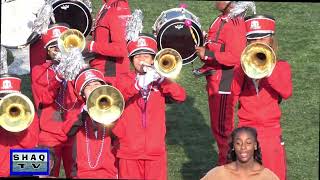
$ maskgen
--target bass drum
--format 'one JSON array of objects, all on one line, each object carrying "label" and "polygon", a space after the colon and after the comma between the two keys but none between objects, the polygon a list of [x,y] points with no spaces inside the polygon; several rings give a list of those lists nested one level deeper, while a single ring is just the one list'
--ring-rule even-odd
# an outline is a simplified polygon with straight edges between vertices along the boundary
[{"label": "bass drum", "polygon": [[[158,46],[158,49],[169,48],[174,49],[179,52],[183,60],[183,65],[193,62],[197,57],[197,55],[194,46],[202,46],[204,41],[203,35],[201,30],[201,26],[197,17],[189,11],[183,8],[174,8],[166,11],[162,12],[155,22],[153,26],[153,32],[156,34]],[[196,45],[193,39],[192,35],[188,27],[184,26],[184,22],[189,19],[192,23],[191,27],[196,39]]]},{"label": "bass drum", "polygon": [[15,0],[13,1],[2,1],[1,4],[1,45],[11,49],[22,48],[28,45],[33,43],[41,37],[36,33],[32,31],[33,24],[39,9],[45,4],[45,0]]},{"label": "bass drum", "polygon": [[89,0],[54,0],[52,4],[54,16],[56,23],[64,23],[68,24],[71,28],[76,29],[80,31],[86,36],[90,33],[93,21],[92,18],[91,14],[92,10],[91,3]]}]

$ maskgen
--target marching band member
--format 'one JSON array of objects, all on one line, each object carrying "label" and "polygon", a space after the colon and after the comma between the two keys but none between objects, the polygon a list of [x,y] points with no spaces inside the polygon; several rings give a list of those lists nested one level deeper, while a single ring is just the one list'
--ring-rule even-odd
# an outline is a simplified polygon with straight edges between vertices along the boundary
[{"label": "marching band member", "polygon": [[165,140],[166,129],[165,120],[165,98],[169,98],[179,103],[183,102],[186,98],[186,93],[184,89],[176,83],[162,77],[152,68],[145,72],[145,66],[141,65],[144,63],[151,65],[153,64],[153,59],[157,51],[157,41],[151,36],[141,34],[137,41],[129,41],[127,45],[130,59],[136,71],[124,75],[117,80],[115,85],[123,95],[126,103],[125,109],[122,115],[113,129],[113,133],[118,137],[120,145],[116,155],[119,159],[119,178],[132,179],[157,179],[162,180],[167,179],[167,158]]},{"label": "marching band member", "polygon": [[73,166],[71,176],[74,178],[107,178],[113,179],[117,178],[117,170],[115,164],[115,159],[114,155],[111,151],[111,141],[109,128],[100,123],[98,123],[91,119],[88,113],[87,107],[85,103],[91,92],[96,88],[105,84],[103,73],[93,68],[85,68],[79,73],[74,81],[74,90],[82,103],[77,105],[77,107],[73,110],[79,112],[68,114],[67,120],[62,129],[66,136],[70,137],[74,137],[73,152]]},{"label": "marching band member", "polygon": [[[286,164],[284,143],[282,139],[282,131],[280,123],[281,113],[280,103],[282,99],[288,99],[292,94],[292,84],[290,64],[286,61],[278,60],[273,70],[270,75],[261,79],[251,79],[246,75],[240,66],[236,68],[236,75],[233,87],[235,94],[239,95],[239,108],[238,112],[239,122],[238,127],[247,126],[256,128],[258,133],[258,139],[260,143],[262,152],[262,159],[264,166],[271,170],[282,180],[286,180]],[[275,32],[275,19],[269,16],[255,15],[246,18],[247,36],[248,45],[257,42],[269,45],[273,50],[277,49],[276,44],[276,40],[274,36]]]},{"label": "marching band member", "polygon": [[39,145],[53,148],[56,156],[56,160],[53,172],[54,176],[58,177],[59,175],[61,160],[62,158],[65,172],[67,178],[71,177],[72,159],[72,139],[68,139],[68,141],[63,143],[64,134],[60,128],[65,120],[65,114],[73,108],[77,102],[77,98],[74,94],[72,84],[62,79],[55,71],[55,67],[59,62],[56,57],[57,53],[61,51],[57,46],[57,40],[62,32],[68,29],[67,24],[55,24],[50,26],[47,33],[42,36],[41,40],[47,53],[47,59],[45,63],[34,66],[31,76],[31,87],[36,109],[40,120]]},{"label": "marching band member", "polygon": [[245,48],[246,44],[245,34],[246,32],[244,20],[241,14],[231,18],[229,15],[232,9],[235,8],[235,1],[218,1],[214,4],[221,13],[214,21],[210,27],[208,34],[206,46],[204,47],[196,47],[196,50],[200,58],[205,64],[204,66],[196,71],[196,75],[206,75],[209,107],[210,112],[211,126],[212,133],[218,145],[219,153],[218,164],[222,165],[226,163],[226,159],[228,148],[228,138],[233,129],[234,123],[234,107],[237,100],[237,97],[231,94],[230,88],[233,77],[233,67],[240,63],[240,56],[243,49]]},{"label": "marching band member", "polygon": [[[30,126],[26,129],[22,131],[18,132],[10,132],[6,130],[0,126],[0,153],[1,151],[0,160],[0,177],[6,177],[10,175],[10,149],[34,148],[38,144],[39,124],[38,115],[35,115],[33,121]],[[0,75],[0,100],[6,95],[15,92],[20,92],[21,80],[20,78],[7,75]],[[0,116],[4,116],[3,114]]]},{"label": "marching band member", "polygon": [[101,9],[96,18],[92,33],[93,41],[88,42],[88,51],[96,54],[95,59],[90,62],[90,66],[98,69],[105,74],[105,80],[111,83],[122,73],[129,73],[130,65],[129,61],[127,57],[127,53],[125,35],[126,23],[128,18],[131,14],[129,4],[127,0],[103,0],[103,5]]}]

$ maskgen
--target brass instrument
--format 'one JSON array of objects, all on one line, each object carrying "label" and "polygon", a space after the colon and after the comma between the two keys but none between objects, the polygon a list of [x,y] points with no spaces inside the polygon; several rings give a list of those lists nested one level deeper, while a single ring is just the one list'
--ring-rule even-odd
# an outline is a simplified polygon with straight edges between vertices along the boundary
[{"label": "brass instrument", "polygon": [[78,48],[81,52],[85,48],[86,42],[83,33],[76,29],[68,29],[61,34],[58,39],[58,48],[63,52],[70,52],[72,48]]},{"label": "brass instrument", "polygon": [[24,130],[30,126],[34,118],[35,112],[33,104],[30,99],[26,96],[20,93],[10,93],[2,98],[0,101],[0,126],[1,126],[8,131],[13,132],[19,132]]},{"label": "brass instrument", "polygon": [[103,85],[96,88],[92,91],[87,99],[86,103],[88,111],[89,116],[95,121],[103,124],[107,126],[109,126],[113,124],[121,115],[123,113],[125,102],[123,97],[119,90],[109,85]]},{"label": "brass instrument", "polygon": [[182,68],[183,63],[181,62],[183,61],[181,55],[175,50],[171,48],[164,48],[157,53],[154,59],[154,67],[157,72],[162,76],[169,78],[176,78],[180,72]]},{"label": "brass instrument", "polygon": [[247,76],[253,79],[260,79],[269,76],[272,72],[276,64],[276,55],[272,48],[268,45],[263,43],[254,43],[247,46],[242,53],[241,58],[241,66],[243,70]]}]

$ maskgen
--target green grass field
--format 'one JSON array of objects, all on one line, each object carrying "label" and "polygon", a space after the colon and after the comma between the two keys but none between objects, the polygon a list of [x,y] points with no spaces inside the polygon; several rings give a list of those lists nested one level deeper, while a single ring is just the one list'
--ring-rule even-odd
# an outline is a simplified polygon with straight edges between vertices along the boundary
[{"label": "green grass field", "polygon": [[[294,89],[293,95],[289,100],[282,102],[282,121],[283,135],[285,140],[286,146],[288,170],[288,180],[318,180],[319,160],[319,94],[320,90],[319,86],[320,74],[319,56],[320,48],[320,3],[291,3],[269,2],[258,2],[256,4],[258,13],[273,15],[277,21],[277,35],[279,46],[279,50],[278,57],[286,60],[291,64],[292,69]],[[169,180],[183,179],[198,179],[204,175],[208,170],[215,166],[217,159],[217,149],[216,144],[211,134],[204,79],[195,79],[191,73],[192,68],[191,65],[183,66],[183,70],[177,81],[186,88],[188,95],[187,101],[181,105],[169,105],[167,109],[167,130],[168,168]],[[153,23],[162,11],[179,6],[184,1],[168,0],[130,0],[131,9],[141,9],[144,14],[144,32],[151,32]],[[214,8],[213,2],[207,1],[185,1],[189,10],[199,17],[203,30],[207,30],[211,23],[218,13]],[[31,97],[31,93],[29,83],[23,83],[23,91]],[[95,14],[101,5],[101,0],[93,0],[94,12]],[[195,60],[195,67],[201,67],[200,60]],[[30,81],[27,76],[23,76],[26,81]],[[64,172],[60,173],[64,176]]]}]

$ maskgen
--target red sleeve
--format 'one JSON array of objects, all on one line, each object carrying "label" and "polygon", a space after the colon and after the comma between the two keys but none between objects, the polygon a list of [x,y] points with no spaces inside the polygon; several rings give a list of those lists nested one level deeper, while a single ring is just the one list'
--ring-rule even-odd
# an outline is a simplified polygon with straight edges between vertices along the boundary
[{"label": "red sleeve", "polygon": [[[95,41],[91,42],[88,43],[88,49],[92,52],[93,52],[106,56],[119,57],[123,57],[127,56],[127,51],[125,37],[126,14],[129,14],[125,12],[129,9],[118,10],[115,8],[111,8],[107,13],[103,19],[101,21],[101,26],[97,27],[95,31],[96,39]],[[109,41],[109,32],[110,34],[111,39]]]},{"label": "red sleeve", "polygon": [[224,27],[221,32],[217,43],[213,42],[206,45],[206,53],[204,53],[208,56],[207,60],[209,64],[215,63],[213,62],[216,61],[220,64],[227,66],[231,66],[238,65],[240,62],[240,57],[242,52],[246,45],[246,41],[245,30],[244,22],[241,21],[239,24],[235,24],[230,20]]},{"label": "red sleeve", "polygon": [[184,88],[179,85],[179,84],[168,79],[165,79],[160,85],[160,90],[165,96],[169,96],[170,97],[174,100],[179,103],[184,102],[186,98],[186,93]]},{"label": "red sleeve", "polygon": [[31,148],[35,147],[38,143],[39,127],[39,120],[37,114],[35,113],[34,119],[32,123],[28,128],[21,132],[14,133],[16,141],[17,142],[18,142],[21,147],[26,148]]},{"label": "red sleeve", "polygon": [[240,95],[244,81],[246,75],[245,74],[242,69],[240,65],[237,65],[234,69],[234,78],[232,84],[232,93],[234,93],[236,95]]},{"label": "red sleeve", "polygon": [[280,94],[282,98],[287,99],[292,96],[292,85],[291,68],[289,63],[285,61],[278,61],[270,77],[266,78],[268,83],[274,90]]},{"label": "red sleeve", "polygon": [[129,77],[129,75],[123,75],[122,77],[117,80],[116,80],[115,84],[114,84],[117,89],[121,92],[124,98],[125,102],[126,102],[132,97],[139,94],[139,90],[140,88],[137,83],[137,82],[134,77]]},{"label": "red sleeve", "polygon": [[35,105],[36,109],[37,109],[40,103],[46,104],[50,104],[54,102],[56,96],[59,90],[60,84],[60,82],[56,79],[54,71],[49,67],[48,66],[43,64],[44,65],[35,66],[32,72],[32,76],[31,81],[32,91],[34,98]]}]

